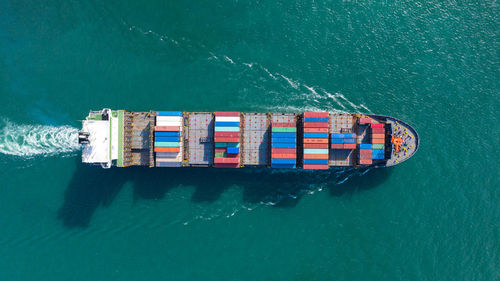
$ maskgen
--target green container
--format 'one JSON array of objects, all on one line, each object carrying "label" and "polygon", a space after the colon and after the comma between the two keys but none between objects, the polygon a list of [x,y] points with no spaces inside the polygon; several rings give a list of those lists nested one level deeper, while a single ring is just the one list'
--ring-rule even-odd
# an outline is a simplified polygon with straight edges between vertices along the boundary
[{"label": "green container", "polygon": [[222,152],[218,152],[220,153],[215,153],[215,157],[217,158],[226,157],[226,153]]},{"label": "green container", "polygon": [[157,147],[180,147],[180,142],[154,142],[154,146]]},{"label": "green container", "polygon": [[272,132],[296,132],[296,127],[272,127]]},{"label": "green container", "polygon": [[215,147],[240,147],[240,144],[238,143],[230,143],[222,142],[220,143],[215,143]]},{"label": "green container", "polygon": [[383,144],[372,144],[372,148],[375,149],[384,149],[385,147],[385,145]]}]

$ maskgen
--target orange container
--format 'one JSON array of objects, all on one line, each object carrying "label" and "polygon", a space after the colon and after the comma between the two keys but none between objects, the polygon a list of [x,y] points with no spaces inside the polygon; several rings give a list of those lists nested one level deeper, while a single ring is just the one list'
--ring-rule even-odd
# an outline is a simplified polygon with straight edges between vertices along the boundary
[{"label": "orange container", "polygon": [[304,112],[304,117],[329,117],[329,113],[327,112]]},{"label": "orange container", "polygon": [[326,139],[316,138],[306,138],[308,139],[304,139],[304,144],[328,144],[329,140],[325,138]]},{"label": "orange container", "polygon": [[304,128],[304,132],[317,133],[328,133],[328,128]]},{"label": "orange container", "polygon": [[372,144],[383,144],[385,143],[385,139],[372,139]]},{"label": "orange container", "polygon": [[304,154],[304,159],[329,159],[329,158],[328,154]]},{"label": "orange container", "polygon": [[326,143],[322,144],[304,144],[303,147],[306,148],[314,148],[319,149],[317,148],[321,149],[321,148],[323,149],[328,148],[328,144]]},{"label": "orange container", "polygon": [[372,136],[371,134],[372,138],[383,138],[381,139],[385,138],[385,135],[384,134],[372,134]]},{"label": "orange container", "polygon": [[155,126],[155,131],[180,131],[180,126]]},{"label": "orange container", "polygon": [[332,145],[331,143],[331,148],[334,149],[344,149],[344,144],[337,144],[333,143]]},{"label": "orange container", "polygon": [[180,148],[178,147],[155,147],[154,150],[154,152],[179,152],[180,150]]},{"label": "orange container", "polygon": [[294,159],[296,158],[296,154],[287,154],[273,153],[272,156],[272,158],[285,159]]},{"label": "orange container", "polygon": [[215,142],[239,142],[239,138],[237,137],[233,138],[229,137],[215,137]]},{"label": "orange container", "polygon": [[329,165],[325,165],[311,164],[304,164],[303,168],[306,169],[328,169],[329,167]]},{"label": "orange container", "polygon": [[329,127],[329,123],[327,122],[305,122],[304,124],[304,128],[327,128]]},{"label": "orange container", "polygon": [[354,149],[356,148],[356,144],[343,144],[343,148],[346,149]]}]

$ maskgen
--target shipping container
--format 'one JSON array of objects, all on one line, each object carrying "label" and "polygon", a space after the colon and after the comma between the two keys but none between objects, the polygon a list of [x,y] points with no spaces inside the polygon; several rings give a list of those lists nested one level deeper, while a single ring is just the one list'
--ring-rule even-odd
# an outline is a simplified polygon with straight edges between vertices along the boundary
[{"label": "shipping container", "polygon": [[342,138],[332,138],[331,141],[332,144],[342,144],[344,143],[344,139]]},{"label": "shipping container", "polygon": [[304,148],[303,150],[304,154],[328,154],[328,149],[308,149]]},{"label": "shipping container", "polygon": [[346,149],[354,149],[356,148],[356,144],[354,143],[350,144],[343,144],[343,148]]},{"label": "shipping container", "polygon": [[183,125],[182,122],[172,121],[157,121],[156,124],[156,126],[181,126]]},{"label": "shipping container", "polygon": [[215,166],[213,167],[218,168],[239,168],[240,166],[240,164],[238,163],[218,163],[213,165]]},{"label": "shipping container", "polygon": [[292,159],[296,158],[296,154],[277,154],[273,153],[272,155],[272,159],[280,159],[278,158]]},{"label": "shipping container", "polygon": [[288,168],[286,169],[296,168],[296,164],[271,164],[271,168]]},{"label": "shipping container", "polygon": [[182,116],[183,114],[182,112],[178,111],[156,111],[156,115],[159,116]]},{"label": "shipping container", "polygon": [[240,143],[236,142],[230,143],[222,142],[224,143],[215,143],[215,147],[240,147]]},{"label": "shipping container", "polygon": [[329,127],[329,123],[325,122],[312,122],[308,123],[304,123],[304,127],[307,128],[327,128]]},{"label": "shipping container", "polygon": [[225,147],[216,147],[215,149],[215,153],[218,153],[225,152],[223,153],[227,152],[227,148]]},{"label": "shipping container", "polygon": [[167,137],[159,136],[155,136],[154,141],[157,142],[180,142],[180,137]]},{"label": "shipping container", "polygon": [[153,129],[157,132],[162,131],[180,131],[181,127],[179,126],[155,126],[155,129]]},{"label": "shipping container", "polygon": [[240,133],[238,132],[215,132],[215,137],[226,137],[233,138],[237,137],[236,138],[240,136]]},{"label": "shipping container", "polygon": [[377,138],[384,139],[385,137],[385,135],[383,134],[372,134],[371,137],[373,138]]},{"label": "shipping container", "polygon": [[216,121],[215,123],[215,127],[238,127],[240,126],[240,122],[232,122],[220,121]]},{"label": "shipping container", "polygon": [[218,117],[235,117],[235,116],[239,117],[240,116],[240,112],[215,112],[215,116]]},{"label": "shipping container", "polygon": [[371,124],[372,122],[372,118],[368,118],[364,117],[366,118],[360,118],[359,121],[360,124]]},{"label": "shipping container", "polygon": [[272,146],[272,148],[296,148],[296,144],[294,143],[273,143]]},{"label": "shipping container", "polygon": [[237,117],[218,116],[215,117],[215,122],[240,122],[240,118],[239,116]]},{"label": "shipping container", "polygon": [[333,149],[344,149],[344,144],[340,143],[332,143],[330,147]]},{"label": "shipping container", "polygon": [[230,143],[236,143],[240,142],[240,138],[236,137],[237,138],[221,137],[215,137],[215,142],[218,143],[225,143],[223,142]]},{"label": "shipping container", "polygon": [[327,154],[304,154],[304,159],[329,159],[329,155]]},{"label": "shipping container", "polygon": [[372,143],[375,144],[383,144],[385,143],[385,139],[372,139]]},{"label": "shipping container", "polygon": [[296,127],[272,127],[272,132],[296,132]]},{"label": "shipping container", "polygon": [[180,146],[180,142],[154,142],[154,146],[157,147],[178,147]]},{"label": "shipping container", "polygon": [[239,152],[239,148],[237,147],[228,147],[227,149],[227,153],[230,154],[238,154]]},{"label": "shipping container", "polygon": [[303,147],[306,148],[321,148],[323,149],[328,148],[328,144],[326,143],[322,144],[303,144]]},{"label": "shipping container", "polygon": [[372,149],[384,149],[385,147],[385,145],[383,144],[372,144]]},{"label": "shipping container", "polygon": [[296,138],[274,138],[273,136],[272,141],[273,145],[275,143],[296,143]]},{"label": "shipping container", "polygon": [[352,138],[344,138],[343,141],[343,143],[348,144],[355,144],[356,140]]},{"label": "shipping container", "polygon": [[385,129],[383,128],[372,128],[371,131],[372,134],[385,134]]},{"label": "shipping container", "polygon": [[159,132],[155,132],[155,137],[180,137],[181,133],[177,131],[163,131]]},{"label": "shipping container", "polygon": [[183,121],[183,117],[179,116],[157,116],[156,118],[156,122],[176,122],[181,123]]},{"label": "shipping container", "polygon": [[215,127],[215,132],[239,132],[240,130],[240,128],[238,127]]},{"label": "shipping container", "polygon": [[272,154],[296,154],[296,149],[290,148],[292,149],[284,148],[272,148]]},{"label": "shipping container", "polygon": [[329,165],[325,165],[311,164],[310,164],[303,165],[303,168],[306,169],[329,169]]},{"label": "shipping container", "polygon": [[296,159],[271,159],[271,163],[274,164],[296,164]]},{"label": "shipping container", "polygon": [[307,133],[328,133],[329,129],[327,128],[304,128],[304,132]]},{"label": "shipping container", "polygon": [[156,167],[182,167],[182,163],[180,162],[156,162]]},{"label": "shipping container", "polygon": [[180,147],[154,147],[154,152],[178,152],[180,151]]},{"label": "shipping container", "polygon": [[312,164],[323,165],[327,165],[328,163],[328,159],[304,159],[303,164],[304,162],[304,165]]},{"label": "shipping container", "polygon": [[182,156],[180,152],[158,152],[154,154],[156,157],[165,158],[177,158],[178,156]]},{"label": "shipping container", "polygon": [[377,124],[371,124],[371,128],[383,128],[384,126],[384,125],[380,123],[375,123]]},{"label": "shipping container", "polygon": [[239,157],[224,158],[220,158],[216,157],[215,159],[214,157],[214,163],[218,163],[217,164],[221,163],[228,164],[232,164],[239,163]]},{"label": "shipping container", "polygon": [[292,132],[291,133],[283,132],[276,132],[272,133],[272,138],[296,138],[296,133]]},{"label": "shipping container", "polygon": [[305,117],[304,120],[304,122],[329,122],[329,117]]},{"label": "shipping container", "polygon": [[328,138],[328,133],[304,133],[304,138]]},{"label": "shipping container", "polygon": [[319,144],[323,143],[328,144],[329,140],[327,139],[310,138],[303,140],[304,144],[316,144],[321,143]]},{"label": "shipping container", "polygon": [[372,149],[372,144],[369,144],[364,143],[360,144],[360,149]]},{"label": "shipping container", "polygon": [[304,117],[329,117],[329,113],[327,112],[304,112]]},{"label": "shipping container", "polygon": [[227,156],[227,153],[225,152],[216,152],[215,155],[216,158],[222,158]]}]

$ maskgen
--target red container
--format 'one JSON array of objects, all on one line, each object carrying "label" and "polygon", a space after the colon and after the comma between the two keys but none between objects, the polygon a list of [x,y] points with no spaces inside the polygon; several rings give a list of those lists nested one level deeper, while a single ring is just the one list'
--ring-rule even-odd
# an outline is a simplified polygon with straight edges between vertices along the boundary
[{"label": "red container", "polygon": [[272,127],[296,127],[296,123],[287,123],[273,122],[272,125]]},{"label": "red container", "polygon": [[363,165],[368,165],[372,164],[372,159],[361,159],[360,158],[359,163]]},{"label": "red container", "polygon": [[294,159],[296,158],[296,154],[295,153],[291,154],[281,154],[273,153],[272,156],[272,158],[277,159]]},{"label": "red container", "polygon": [[346,149],[354,149],[356,148],[356,144],[343,144],[343,148]]},{"label": "red container", "polygon": [[329,167],[329,165],[318,165],[310,164],[306,164],[302,166],[304,167],[302,168],[307,169],[328,169]]},{"label": "red container", "polygon": [[372,149],[360,149],[360,154],[363,155],[372,155]]},{"label": "red container", "polygon": [[178,152],[180,151],[180,147],[155,147],[154,150],[154,152]]},{"label": "red container", "polygon": [[215,142],[229,142],[233,143],[235,142],[239,142],[239,138],[237,137],[233,138],[227,137],[215,137]]},{"label": "red container", "polygon": [[329,159],[329,155],[327,154],[304,154],[304,159]]},{"label": "red container", "polygon": [[372,155],[363,155],[363,154],[359,156],[359,159],[372,159]]},{"label": "red container", "polygon": [[324,138],[326,139],[318,138],[308,138],[304,139],[304,144],[328,144],[328,139]]},{"label": "red container", "polygon": [[224,117],[238,117],[240,116],[240,112],[215,112],[216,117],[217,116]]},{"label": "red container", "polygon": [[329,128],[304,128],[304,132],[309,133],[328,133]]},{"label": "red container", "polygon": [[372,139],[384,139],[385,137],[385,135],[383,134],[373,134],[371,135]]},{"label": "red container", "polygon": [[383,128],[372,128],[371,132],[373,133],[371,134],[383,134],[385,133],[385,129]]},{"label": "red container", "polygon": [[216,168],[238,168],[240,167],[238,163],[234,164],[220,163],[218,163],[213,166]]},{"label": "red container", "polygon": [[383,128],[384,126],[384,124],[380,123],[376,123],[378,124],[371,124],[371,128]]},{"label": "red container", "polygon": [[155,126],[155,131],[180,131],[180,126]]},{"label": "red container", "polygon": [[296,153],[296,149],[279,148],[272,148],[272,154],[276,154],[274,153],[281,154],[294,154]]},{"label": "red container", "polygon": [[327,122],[307,122],[305,123],[304,124],[304,128],[327,128],[329,127],[329,123]]},{"label": "red container", "polygon": [[327,112],[304,112],[304,117],[329,117],[329,113]]},{"label": "red container", "polygon": [[309,144],[304,144],[303,146],[304,148],[323,149],[328,148],[328,144],[327,143],[321,144],[313,144],[307,143]]},{"label": "red container", "polygon": [[334,149],[344,149],[344,144],[331,144],[331,148]]},{"label": "red container", "polygon": [[235,138],[239,137],[239,132],[215,132],[215,137],[226,137]]},{"label": "red container", "polygon": [[368,118],[364,117],[365,118],[360,118],[359,121],[360,124],[371,124],[372,122],[372,118]]},{"label": "red container", "polygon": [[227,151],[227,149],[225,148],[215,148],[215,153],[223,153]]},{"label": "red container", "polygon": [[234,164],[239,163],[239,159],[238,157],[226,158],[222,158],[218,157],[220,158],[214,158],[214,163],[219,164],[219,163],[228,164]]}]

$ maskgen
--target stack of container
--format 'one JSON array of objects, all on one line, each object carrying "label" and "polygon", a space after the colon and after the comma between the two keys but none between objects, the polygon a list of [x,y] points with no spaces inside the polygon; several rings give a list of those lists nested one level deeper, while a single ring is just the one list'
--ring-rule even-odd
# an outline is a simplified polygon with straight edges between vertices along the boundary
[{"label": "stack of container", "polygon": [[332,133],[331,138],[331,148],[334,149],[355,149],[356,147],[356,141],[355,136],[357,136],[353,133]]},{"label": "stack of container", "polygon": [[362,143],[361,145],[360,143],[359,158],[359,164],[364,165],[368,165],[372,164],[372,158],[373,154],[372,149],[372,144]]},{"label": "stack of container", "polygon": [[156,124],[154,131],[154,151],[156,155],[156,167],[182,167],[183,155],[182,142],[183,116],[182,112],[174,111],[157,111]]},{"label": "stack of container", "polygon": [[305,112],[303,125],[304,127],[304,150],[303,169],[328,169],[329,167],[328,163],[329,159],[328,139],[329,117],[329,113],[325,112]]},{"label": "stack of container", "polygon": [[380,123],[372,124],[374,123],[370,124],[372,133],[371,135],[373,152],[372,159],[377,160],[381,160],[385,158],[385,133],[384,124]]},{"label": "stack of container", "polygon": [[296,168],[296,134],[297,130],[295,122],[274,122],[272,123],[271,160],[271,168]]},{"label": "stack of container", "polygon": [[214,166],[224,168],[240,168],[240,112],[215,112],[215,139],[214,137],[215,149]]}]

